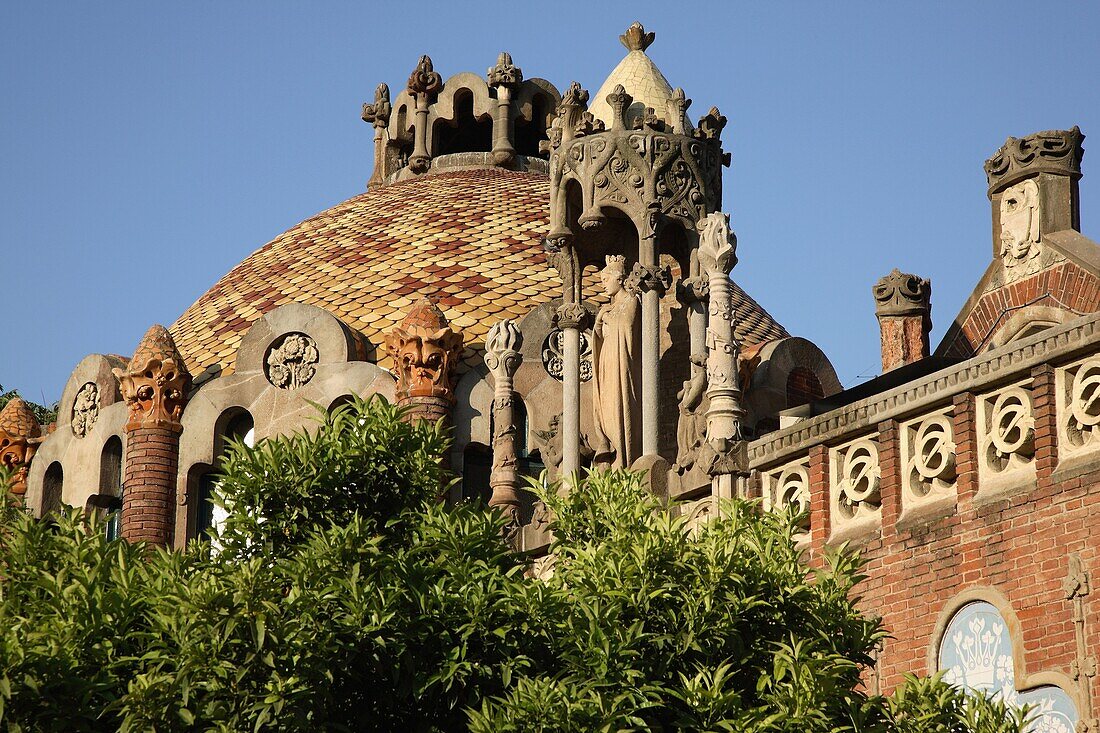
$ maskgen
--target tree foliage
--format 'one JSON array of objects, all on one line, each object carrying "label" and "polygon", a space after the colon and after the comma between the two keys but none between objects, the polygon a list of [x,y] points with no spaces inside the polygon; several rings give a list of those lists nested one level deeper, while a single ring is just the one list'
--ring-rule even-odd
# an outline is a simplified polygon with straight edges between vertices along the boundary
[{"label": "tree foliage", "polygon": [[503,518],[475,504],[446,507],[437,500],[444,482],[436,460],[446,445],[439,426],[403,423],[399,411],[378,399],[340,406],[312,433],[232,449],[218,499],[231,513],[215,544],[194,541],[183,553],[113,542],[75,510],[44,524],[7,505],[0,540],[0,719],[12,731],[627,731],[631,730],[1012,733],[1020,721],[997,702],[968,697],[938,680],[910,680],[889,699],[861,692],[858,682],[883,634],[880,623],[858,612],[851,591],[861,578],[858,558],[838,551],[824,569],[808,573],[792,540],[792,517],[760,513],[752,503],[733,502],[696,534],[657,504],[633,474],[595,474],[567,496],[545,493],[555,516],[555,573],[547,582],[526,578],[528,559],[511,551],[502,539]]},{"label": "tree foliage", "polygon": [[[38,422],[44,427],[56,421],[58,410],[58,403],[55,403],[51,406],[47,407],[29,400],[25,400]],[[21,396],[18,390],[10,390],[6,391],[0,384],[0,409],[2,409],[13,399]]]}]

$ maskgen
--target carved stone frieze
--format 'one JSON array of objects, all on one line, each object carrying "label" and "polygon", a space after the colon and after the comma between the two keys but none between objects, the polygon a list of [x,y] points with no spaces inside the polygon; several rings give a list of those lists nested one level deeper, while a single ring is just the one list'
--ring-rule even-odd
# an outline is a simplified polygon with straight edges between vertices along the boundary
[{"label": "carved stone frieze", "polygon": [[269,349],[265,361],[265,370],[268,381],[273,385],[281,389],[294,390],[310,382],[316,373],[316,366],[319,360],[319,353],[313,338],[301,333],[290,333],[277,340]]},{"label": "carved stone frieze", "polygon": [[98,418],[100,406],[99,401],[99,388],[94,382],[88,382],[81,386],[74,400],[72,412],[71,429],[75,437],[83,438],[90,432]]},{"label": "carved stone frieze", "polygon": [[21,496],[26,493],[28,470],[36,450],[43,439],[43,431],[28,404],[17,397],[10,400],[0,412],[0,465],[12,472],[12,480],[9,488],[14,495]]},{"label": "carved stone frieze", "polygon": [[880,490],[881,470],[878,451],[874,436],[867,436],[829,450],[830,518],[830,537],[836,540],[864,535],[881,525],[881,499]]},{"label": "carved stone frieze", "polygon": [[1058,398],[1057,404],[1059,427],[1059,438],[1058,443],[1060,458],[1064,459],[1076,455],[1093,452],[1100,449],[1100,358],[1094,356],[1059,370],[1056,377]]},{"label": "carved stone frieze", "polygon": [[412,308],[400,324],[387,334],[386,343],[397,377],[397,400],[399,404],[419,397],[436,397],[454,403],[455,371],[464,348],[462,332],[452,328],[438,307],[429,298],[422,298]]},{"label": "carved stone frieze", "polygon": [[[542,359],[545,370],[552,377],[558,381],[562,381],[564,376],[564,332],[558,328],[549,333],[543,343],[542,354]],[[592,378],[593,370],[590,332],[583,331],[579,333],[580,353],[580,367],[579,372],[581,382],[587,382]]]},{"label": "carved stone frieze", "polygon": [[750,459],[754,466],[772,464],[798,452],[806,445],[826,439],[834,439],[886,420],[919,410],[932,408],[950,395],[965,391],[980,391],[992,384],[1010,379],[1012,375],[1026,375],[1034,365],[1078,358],[1100,339],[1100,314],[1090,314],[1068,324],[1053,327],[1036,336],[996,349],[957,365],[891,390],[879,396],[858,402],[822,415],[806,419],[793,426],[775,431],[753,442],[750,448]]},{"label": "carved stone frieze", "polygon": [[801,544],[809,542],[811,529],[810,505],[811,501],[808,459],[803,459],[762,473],[763,502],[765,511],[780,511],[793,509],[800,514],[797,532],[795,536],[796,541]]},{"label": "carved stone frieze", "polygon": [[1084,136],[1076,126],[1070,130],[1052,130],[1039,132],[1022,138],[1009,137],[1002,147],[984,165],[991,194],[1024,178],[1043,172],[1080,177]]},{"label": "carved stone frieze", "polygon": [[145,427],[156,427],[181,430],[180,419],[191,384],[191,376],[169,332],[162,325],[154,325],[146,333],[125,369],[112,369],[119,382],[121,392],[129,409],[128,430]]}]

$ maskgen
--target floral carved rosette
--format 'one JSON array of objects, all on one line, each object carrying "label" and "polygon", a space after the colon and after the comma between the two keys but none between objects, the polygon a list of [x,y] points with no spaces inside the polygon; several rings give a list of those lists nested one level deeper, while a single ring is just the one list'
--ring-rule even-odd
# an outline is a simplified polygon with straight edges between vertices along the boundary
[{"label": "floral carved rosette", "polygon": [[302,333],[289,333],[273,345],[265,360],[268,380],[276,387],[289,390],[296,389],[310,382],[316,373],[316,366],[319,360],[319,352],[313,339]]}]

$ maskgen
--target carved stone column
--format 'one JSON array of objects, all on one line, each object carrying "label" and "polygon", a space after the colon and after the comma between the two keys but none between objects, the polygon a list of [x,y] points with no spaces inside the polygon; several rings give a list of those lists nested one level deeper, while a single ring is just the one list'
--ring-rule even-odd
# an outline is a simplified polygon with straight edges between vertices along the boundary
[{"label": "carved stone column", "polygon": [[876,315],[880,325],[882,369],[883,373],[929,356],[931,323],[930,281],[911,274],[902,273],[895,268],[891,273],[880,279],[873,288],[876,305]]},{"label": "carved stone column", "polygon": [[736,262],[736,239],[730,229],[727,215],[715,211],[697,225],[701,233],[699,253],[701,263],[709,275],[710,315],[707,336],[707,395],[709,402],[704,464],[713,480],[712,491],[718,496],[733,496],[733,479],[747,474],[746,442],[743,438],[741,422],[744,415],[738,378],[739,345],[734,334],[734,317],[730,294],[729,274]]},{"label": "carved stone column", "polygon": [[563,409],[561,423],[562,451],[561,474],[568,480],[580,470],[580,334],[587,326],[589,314],[581,303],[565,303],[556,310],[556,324],[563,334]]},{"label": "carved stone column", "polygon": [[408,81],[407,90],[416,100],[414,149],[409,161],[409,169],[418,174],[426,172],[431,164],[430,154],[426,144],[429,108],[435,97],[442,88],[442,80],[440,75],[434,71],[432,61],[429,56],[423,55]]},{"label": "carved stone column", "polygon": [[141,541],[164,546],[171,545],[175,503],[173,499],[177,475],[180,435],[182,428],[180,420],[191,384],[191,378],[169,332],[162,325],[153,325],[146,334],[125,369],[113,369],[130,412],[126,427],[121,536],[131,542]]},{"label": "carved stone column", "polygon": [[668,267],[655,264],[656,254],[650,239],[642,247],[643,260],[651,260],[647,263],[636,263],[630,277],[630,285],[641,293],[642,309],[641,378],[642,454],[646,456],[657,455],[659,438],[659,363],[660,353],[660,300],[671,284],[671,274]]},{"label": "carved stone column", "polygon": [[374,104],[363,104],[362,118],[365,122],[372,123],[374,127],[374,167],[372,176],[368,183],[368,189],[375,188],[383,183],[386,174],[384,170],[385,164],[385,134],[392,110],[389,88],[387,84],[383,83],[376,87]]},{"label": "carved stone column", "polygon": [[25,401],[17,397],[10,400],[0,412],[0,465],[12,472],[11,493],[17,497],[22,497],[26,492],[29,466],[38,446],[44,438],[42,429],[30,408]]},{"label": "carved stone column", "polygon": [[463,352],[463,334],[450,326],[443,314],[431,300],[425,297],[414,305],[400,324],[386,336],[387,349],[397,378],[396,404],[408,408],[407,419],[449,420],[455,400],[455,371]]},{"label": "carved stone column", "polygon": [[497,100],[497,109],[493,121],[493,146],[492,153],[494,163],[499,166],[506,166],[514,160],[516,153],[512,143],[513,133],[513,119],[511,105],[511,95],[513,88],[522,82],[522,71],[512,63],[512,57],[506,52],[501,52],[496,65],[488,70],[488,85],[496,90]]},{"label": "carved stone column", "polygon": [[492,440],[493,464],[490,480],[491,494],[489,505],[499,507],[508,516],[513,527],[518,528],[520,499],[518,494],[519,482],[516,466],[517,458],[515,444],[516,428],[514,416],[514,404],[513,377],[522,359],[519,349],[522,338],[520,331],[512,320],[504,320],[492,326],[486,338],[486,352],[485,361],[494,377],[493,423],[494,429]]}]

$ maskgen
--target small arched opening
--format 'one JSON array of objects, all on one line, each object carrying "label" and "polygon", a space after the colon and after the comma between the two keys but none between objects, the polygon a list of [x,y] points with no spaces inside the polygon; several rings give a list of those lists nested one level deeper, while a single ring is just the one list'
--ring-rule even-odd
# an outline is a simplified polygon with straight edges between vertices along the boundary
[{"label": "small arched opening", "polygon": [[492,149],[492,118],[486,114],[479,118],[474,117],[474,94],[468,89],[463,88],[456,91],[454,98],[454,118],[450,120],[436,120],[432,133],[432,157],[456,153],[476,151],[487,152]]}]

